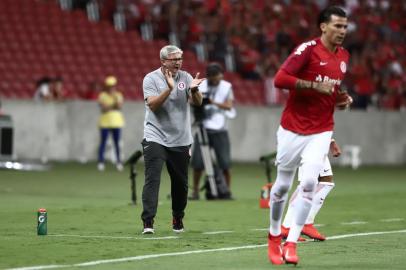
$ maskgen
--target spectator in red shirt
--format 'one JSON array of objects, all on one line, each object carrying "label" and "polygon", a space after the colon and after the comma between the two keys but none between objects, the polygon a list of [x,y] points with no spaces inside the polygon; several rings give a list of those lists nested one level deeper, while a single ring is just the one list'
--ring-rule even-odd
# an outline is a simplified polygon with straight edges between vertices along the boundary
[{"label": "spectator in red shirt", "polygon": [[85,100],[97,100],[99,95],[103,88],[103,86],[100,82],[94,81],[89,84],[89,88],[83,93],[82,94],[81,98],[82,98]]},{"label": "spectator in red shirt", "polygon": [[257,65],[261,57],[259,53],[254,49],[250,43],[250,41],[240,43],[239,52],[237,59],[237,60],[239,67],[239,71],[243,78],[248,79],[254,80],[258,80],[260,79],[260,75],[257,69]]},{"label": "spectator in red shirt", "polygon": [[53,79],[51,85],[50,84],[51,95],[53,96],[52,100],[61,101],[65,100],[69,95],[70,93],[64,86],[63,80],[62,77],[57,77]]},{"label": "spectator in red shirt", "polygon": [[371,97],[376,91],[376,87],[374,81],[374,77],[368,64],[366,57],[360,56],[358,57],[353,57],[354,61],[352,66],[351,73],[353,81],[354,86],[354,90],[356,94],[354,102],[354,108],[367,109],[371,102]]},{"label": "spectator in red shirt", "polygon": [[392,75],[390,79],[388,81],[385,88],[386,88],[386,92],[380,97],[379,102],[379,107],[385,110],[396,111],[400,110],[400,109],[402,105],[402,83],[400,79],[393,75]]}]

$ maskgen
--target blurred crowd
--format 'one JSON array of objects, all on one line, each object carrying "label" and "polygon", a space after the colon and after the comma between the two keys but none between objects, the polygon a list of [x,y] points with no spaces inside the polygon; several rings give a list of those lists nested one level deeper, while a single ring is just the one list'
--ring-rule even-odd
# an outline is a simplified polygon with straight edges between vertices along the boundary
[{"label": "blurred crowd", "polygon": [[[165,39],[172,43],[176,43],[183,48],[193,50],[201,59],[220,62],[229,70],[236,70],[243,78],[271,82],[276,70],[286,58],[291,50],[303,41],[320,35],[314,14],[326,6],[333,4],[343,6],[349,15],[348,33],[344,46],[351,52],[351,61],[349,75],[342,85],[354,98],[354,107],[362,109],[377,108],[387,110],[406,110],[406,76],[404,68],[406,64],[406,32],[406,1],[372,0],[340,0],[336,1],[320,0],[182,0],[175,1],[163,0],[92,0],[98,3],[100,10],[100,18],[113,20],[115,14],[120,13],[125,20],[126,31],[137,30],[144,38]],[[284,103],[284,94],[273,94],[272,83],[265,83],[270,98],[269,103],[274,104]],[[83,3],[88,1],[77,1]]]},{"label": "blurred crowd", "polygon": [[33,98],[37,101],[61,101],[65,100],[68,95],[68,94],[67,90],[63,87],[63,81],[62,77],[57,77],[53,78],[49,77],[44,77],[39,79],[36,83],[36,91]]},{"label": "blurred crowd", "polygon": [[73,89],[76,93],[74,96],[72,89],[68,89],[64,84],[64,81],[62,77],[51,77],[45,76],[36,81],[36,90],[33,97],[34,101],[46,101],[44,102],[53,101],[63,101],[68,100],[74,98],[79,98],[83,100],[97,100],[98,96],[104,89],[104,85],[98,81],[94,81],[90,82],[86,90],[80,91]]}]

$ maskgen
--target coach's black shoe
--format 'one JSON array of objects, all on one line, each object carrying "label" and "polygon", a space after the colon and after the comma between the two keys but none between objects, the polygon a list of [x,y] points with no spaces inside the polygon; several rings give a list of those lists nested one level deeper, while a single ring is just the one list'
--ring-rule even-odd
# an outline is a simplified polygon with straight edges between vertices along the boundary
[{"label": "coach's black shoe", "polygon": [[174,217],[172,222],[172,226],[173,230],[175,233],[179,233],[184,232],[184,227],[183,223],[182,218],[176,218]]},{"label": "coach's black shoe", "polygon": [[150,221],[144,221],[143,226],[144,224],[144,230],[143,228],[142,234],[154,234],[154,230],[153,225],[154,221],[152,220],[148,220]]}]

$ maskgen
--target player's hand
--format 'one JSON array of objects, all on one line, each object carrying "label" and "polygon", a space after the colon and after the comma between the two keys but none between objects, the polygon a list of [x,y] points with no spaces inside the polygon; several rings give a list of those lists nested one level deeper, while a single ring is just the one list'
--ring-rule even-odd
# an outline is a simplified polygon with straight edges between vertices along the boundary
[{"label": "player's hand", "polygon": [[338,109],[343,110],[349,107],[353,102],[353,100],[351,96],[350,97],[346,91],[343,91],[338,93],[336,99],[336,107],[337,105]]},{"label": "player's hand", "polygon": [[334,85],[333,83],[325,82],[313,82],[313,89],[314,89],[320,93],[323,94],[328,95],[332,95],[332,94],[334,91]]},{"label": "player's hand", "polygon": [[341,154],[341,149],[337,143],[336,143],[335,140],[331,141],[330,146],[330,150],[331,154],[335,157],[339,157]]},{"label": "player's hand", "polygon": [[164,69],[164,73],[165,79],[168,85],[170,90],[172,91],[174,88],[174,80],[172,76],[172,72],[168,69]]},{"label": "player's hand", "polygon": [[195,77],[192,81],[190,87],[192,91],[193,92],[194,92],[198,91],[198,87],[201,83],[201,82],[205,80],[207,78],[203,78],[199,79],[199,77],[200,73],[198,72]]}]

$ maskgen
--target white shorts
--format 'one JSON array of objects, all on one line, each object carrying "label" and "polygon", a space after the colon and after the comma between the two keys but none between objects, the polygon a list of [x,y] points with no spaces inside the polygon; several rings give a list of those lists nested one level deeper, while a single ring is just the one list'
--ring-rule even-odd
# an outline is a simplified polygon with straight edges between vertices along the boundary
[{"label": "white shorts", "polygon": [[301,135],[285,129],[280,125],[277,134],[277,155],[275,165],[282,170],[295,170],[304,164],[318,164],[321,168],[325,163],[329,150],[330,145],[333,132],[331,131],[327,131],[315,134],[307,135]]},{"label": "white shorts", "polygon": [[[324,162],[323,169],[320,171],[319,176],[321,177],[328,176],[332,176],[333,174],[330,162],[328,157],[327,156]],[[298,181],[301,181],[302,176],[301,167],[299,167],[298,170]]]}]

